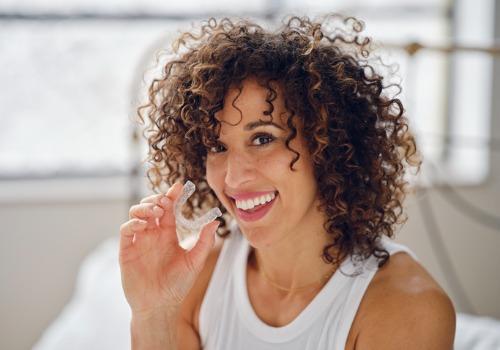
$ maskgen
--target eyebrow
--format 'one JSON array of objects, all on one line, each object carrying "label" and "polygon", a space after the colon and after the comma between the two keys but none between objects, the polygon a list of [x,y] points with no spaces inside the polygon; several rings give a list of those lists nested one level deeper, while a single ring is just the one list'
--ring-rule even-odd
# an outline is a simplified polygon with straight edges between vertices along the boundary
[{"label": "eyebrow", "polygon": [[244,126],[244,130],[246,131],[250,131],[255,129],[261,126],[266,126],[271,125],[278,128],[279,129],[284,130],[284,128],[277,124],[272,121],[264,121],[260,120],[258,121],[249,123]]}]

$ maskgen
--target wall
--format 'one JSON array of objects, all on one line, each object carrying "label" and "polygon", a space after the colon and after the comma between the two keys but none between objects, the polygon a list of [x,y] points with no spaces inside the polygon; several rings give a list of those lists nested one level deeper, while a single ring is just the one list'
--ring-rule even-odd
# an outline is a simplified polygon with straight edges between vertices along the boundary
[{"label": "wall", "polygon": [[[30,349],[50,322],[56,317],[72,295],[79,264],[86,255],[107,237],[118,234],[119,227],[128,215],[128,200],[123,196],[111,195],[105,200],[88,186],[96,185],[92,182],[82,181],[73,185],[73,192],[78,192],[82,189],[97,199],[91,200],[82,194],[74,193],[76,199],[71,200],[67,199],[71,192],[48,195],[45,201],[39,196],[41,189],[46,188],[48,192],[56,184],[52,181],[10,183],[10,190],[2,184],[0,192],[4,197],[12,197],[7,201],[0,201],[0,221],[3,225],[0,229],[0,310],[0,348],[12,350]],[[15,194],[17,186],[18,199],[6,193]],[[29,192],[35,193],[30,200]],[[122,189],[123,193],[128,193],[127,189]]]},{"label": "wall", "polygon": [[[1,193],[10,200],[0,202],[1,239],[0,252],[0,288],[2,297],[0,301],[0,348],[14,350],[29,349],[36,341],[52,319],[56,317],[71,296],[79,265],[83,258],[104,239],[118,233],[119,227],[127,218],[129,203],[126,182],[116,183],[114,193],[109,193],[109,184],[99,191],[97,183],[65,184],[66,192],[49,200],[43,200],[37,192],[42,188],[49,190],[56,182],[41,181],[40,183],[18,184],[19,188],[10,189],[11,196],[5,196],[6,187],[0,187]],[[419,206],[421,194],[416,195],[409,207],[410,219],[398,235],[397,240],[409,245],[418,255],[422,263],[438,280],[452,297],[458,311],[473,312],[500,318],[500,304],[497,299],[500,294],[500,280],[498,272],[500,257],[497,250],[500,245],[500,235],[498,230],[486,229],[458,212],[444,200],[437,190],[429,190],[428,195],[448,252],[472,306],[462,303],[459,294],[448,281],[446,271],[442,268],[436,255]],[[500,201],[500,184],[498,180],[500,171],[500,156],[497,152],[492,154],[491,178],[481,186],[458,189],[464,197],[492,214],[499,215]],[[500,139],[500,118],[493,118],[493,133]],[[75,199],[70,200],[71,194],[68,188],[73,188]],[[13,197],[17,191],[19,195],[17,199]],[[500,107],[497,100],[496,111]]]},{"label": "wall", "polygon": [[[41,181],[37,183],[18,182],[14,183],[0,183],[0,296],[0,348],[12,350],[29,349],[54,317],[56,317],[71,296],[79,265],[83,258],[104,239],[117,233],[120,225],[126,220],[129,204],[127,183],[122,180],[109,183],[102,179],[91,184],[87,181],[70,183]],[[439,237],[427,230],[421,207],[420,192],[409,205],[410,219],[399,234],[397,240],[410,246],[419,257],[422,263],[444,287],[452,297],[458,311],[475,312],[500,319],[500,275],[498,271],[500,264],[500,229],[486,228],[458,211],[445,200],[440,190],[430,189],[427,194],[447,251],[471,305],[464,301],[458,289],[450,281],[450,272],[441,265],[438,257],[443,251],[434,252],[431,238]],[[500,216],[500,155],[498,150],[491,153],[491,173],[487,181],[479,186],[458,188],[459,193],[476,206],[493,215]],[[500,140],[500,99],[494,98],[492,113],[492,138]],[[497,57],[494,74],[493,96],[500,96],[500,61]],[[496,37],[500,37],[500,29],[496,28]],[[53,196],[53,190],[60,193]]]},{"label": "wall", "polygon": [[[407,224],[400,233],[398,240],[411,246],[419,256],[424,264],[444,286],[453,299],[457,310],[500,318],[500,304],[497,299],[500,294],[500,255],[498,251],[500,244],[500,101],[496,96],[500,96],[500,57],[496,56],[494,63],[491,97],[493,102],[491,110],[491,140],[489,144],[492,150],[490,157],[490,163],[491,167],[488,179],[480,186],[464,187],[456,189],[460,196],[477,208],[477,213],[482,212],[496,217],[495,221],[488,227],[484,225],[485,219],[475,221],[454,207],[445,199],[446,189],[434,189],[427,191],[434,215],[438,221],[437,225],[443,236],[445,248],[451,256],[451,262],[458,275],[459,281],[465,288],[464,297],[458,287],[449,282],[452,274],[439,263],[438,256],[432,246],[432,237],[436,237],[436,233],[430,233],[426,228],[426,218],[422,216],[421,204],[417,195],[411,207],[411,218]],[[500,21],[495,21],[495,38],[500,37]],[[500,6],[496,6],[495,18],[500,18]],[[443,255],[442,251],[437,253]]]}]

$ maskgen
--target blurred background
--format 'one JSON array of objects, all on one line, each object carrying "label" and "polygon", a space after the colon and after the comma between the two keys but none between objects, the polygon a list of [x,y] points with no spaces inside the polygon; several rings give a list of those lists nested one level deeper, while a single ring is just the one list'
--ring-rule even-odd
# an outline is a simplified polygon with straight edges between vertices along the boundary
[{"label": "blurred background", "polygon": [[[127,220],[129,206],[148,192],[140,164],[145,149],[134,114],[155,63],[156,51],[168,47],[178,33],[209,17],[242,16],[255,18],[263,22],[281,22],[284,15],[293,14],[313,16],[333,11],[355,16],[366,23],[365,34],[373,37],[385,62],[396,62],[396,77],[403,87],[401,95],[425,159],[416,194],[408,203],[409,218],[396,240],[408,245],[451,296],[458,313],[500,319],[500,48],[500,7],[496,0],[311,0],[197,1],[123,0],[1,0],[0,8],[0,349],[10,349],[60,349],[55,344],[73,344],[65,349],[87,348],[98,349],[126,348],[128,342],[128,311],[120,288],[116,252],[116,239],[120,225]],[[94,339],[94,347],[87,347],[82,339]],[[115,342],[120,336],[124,338],[120,348]],[[103,332],[115,340],[102,340]]]}]

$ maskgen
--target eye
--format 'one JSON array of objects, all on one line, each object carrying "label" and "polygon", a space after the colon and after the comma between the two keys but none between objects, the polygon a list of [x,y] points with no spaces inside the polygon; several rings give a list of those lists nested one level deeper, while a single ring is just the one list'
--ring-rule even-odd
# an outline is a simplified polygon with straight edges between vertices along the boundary
[{"label": "eye", "polygon": [[272,135],[268,134],[258,134],[257,136],[256,134],[252,141],[252,144],[256,146],[262,146],[271,142],[275,139]]},{"label": "eye", "polygon": [[221,144],[214,144],[214,145],[207,147],[208,152],[211,153],[220,153],[225,151],[227,149]]}]

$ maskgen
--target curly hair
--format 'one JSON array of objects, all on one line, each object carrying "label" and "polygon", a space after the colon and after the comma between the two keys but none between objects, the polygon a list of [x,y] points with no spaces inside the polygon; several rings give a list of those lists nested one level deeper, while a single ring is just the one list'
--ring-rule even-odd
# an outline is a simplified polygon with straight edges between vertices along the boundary
[{"label": "curly hair", "polygon": [[[323,248],[323,259],[330,264],[339,263],[349,256],[365,259],[374,254],[382,267],[390,256],[379,244],[381,236],[393,237],[396,226],[406,221],[402,204],[407,192],[406,170],[411,167],[419,168],[420,162],[414,138],[409,131],[401,101],[389,94],[395,86],[398,94],[401,86],[387,81],[375,68],[382,70],[368,59],[373,56],[371,39],[361,36],[365,23],[351,17],[330,15],[318,23],[306,17],[291,17],[278,29],[266,30],[259,24],[242,19],[209,19],[198,28],[182,34],[174,44],[168,63],[162,69],[162,77],[153,80],[149,90],[149,101],[139,108],[139,116],[147,124],[144,134],[149,142],[149,161],[153,165],[147,174],[154,188],[160,190],[163,185],[190,179],[199,187],[188,203],[186,215],[191,215],[208,207],[222,205],[207,183],[205,171],[208,143],[218,138],[220,123],[215,117],[216,112],[222,110],[224,98],[231,87],[240,87],[245,79],[252,78],[268,89],[269,116],[277,93],[274,87],[278,84],[288,112],[286,123],[289,129],[286,147],[295,154],[290,169],[301,155],[289,146],[300,126],[313,160],[321,209],[326,215],[325,230],[331,237],[330,243]],[[218,233],[223,236],[229,233],[227,226],[228,212],[221,208],[224,214]]]}]

